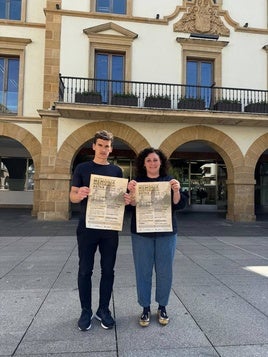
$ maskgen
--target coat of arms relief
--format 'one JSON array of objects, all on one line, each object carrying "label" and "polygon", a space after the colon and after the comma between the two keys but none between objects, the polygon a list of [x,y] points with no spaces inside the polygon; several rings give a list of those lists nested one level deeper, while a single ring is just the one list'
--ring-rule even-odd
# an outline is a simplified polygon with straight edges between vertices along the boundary
[{"label": "coat of arms relief", "polygon": [[230,36],[230,31],[224,24],[220,17],[219,12],[219,7],[214,4],[212,0],[195,0],[187,5],[187,9],[185,13],[182,17],[174,26],[174,32],[180,32],[195,33],[216,35],[223,36]]}]

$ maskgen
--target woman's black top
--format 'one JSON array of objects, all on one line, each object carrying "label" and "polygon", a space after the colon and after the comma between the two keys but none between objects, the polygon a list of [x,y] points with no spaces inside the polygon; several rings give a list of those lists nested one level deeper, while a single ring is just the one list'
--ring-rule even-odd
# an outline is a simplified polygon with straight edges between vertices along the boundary
[{"label": "woman's black top", "polygon": [[[133,205],[132,209],[133,211],[131,223],[131,233],[138,234],[147,237],[151,237],[164,236],[173,235],[177,233],[177,222],[176,218],[175,213],[176,210],[183,209],[186,205],[188,197],[181,191],[180,190],[181,198],[178,204],[174,204],[173,201],[173,190],[171,190],[172,214],[172,221],[173,231],[169,232],[137,233],[136,226],[136,209]],[[168,181],[168,182],[173,178],[170,176],[159,176],[158,178],[140,177],[135,178],[135,181],[140,182],[159,182]]]}]

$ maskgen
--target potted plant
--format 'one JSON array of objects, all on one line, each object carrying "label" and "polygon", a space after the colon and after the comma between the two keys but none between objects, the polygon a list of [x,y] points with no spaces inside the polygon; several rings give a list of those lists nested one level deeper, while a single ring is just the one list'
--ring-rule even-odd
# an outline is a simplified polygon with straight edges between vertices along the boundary
[{"label": "potted plant", "polygon": [[231,111],[240,112],[242,108],[241,103],[240,101],[236,100],[224,99],[220,99],[222,100],[219,100],[215,103],[214,108],[215,110],[224,111]]},{"label": "potted plant", "polygon": [[181,97],[178,103],[178,109],[199,109],[204,110],[205,108],[205,100],[200,98],[190,97]]},{"label": "potted plant", "polygon": [[100,92],[92,91],[82,91],[84,92],[79,92],[75,93],[75,102],[86,103],[102,104],[102,97]]},{"label": "potted plant", "polygon": [[150,107],[167,108],[171,108],[171,100],[169,96],[165,95],[150,95],[145,98],[144,106],[146,107]]},{"label": "potted plant", "polygon": [[114,93],[111,99],[111,104],[114,105],[120,105],[133,106],[137,106],[138,104],[138,96],[134,94],[130,93]]},{"label": "potted plant", "polygon": [[245,112],[265,113],[268,113],[268,102],[263,101],[259,101],[257,102],[252,102],[248,104],[245,108]]}]

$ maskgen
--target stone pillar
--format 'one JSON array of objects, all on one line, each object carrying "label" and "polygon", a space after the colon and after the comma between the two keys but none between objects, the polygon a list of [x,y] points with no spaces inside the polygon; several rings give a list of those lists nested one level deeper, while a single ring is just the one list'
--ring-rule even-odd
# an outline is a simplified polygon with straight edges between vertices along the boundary
[{"label": "stone pillar", "polygon": [[52,174],[50,175],[40,175],[40,198],[39,211],[37,217],[40,220],[56,221],[69,220],[70,218],[70,208],[69,197],[70,181],[70,177],[65,175]]},{"label": "stone pillar", "polygon": [[59,113],[56,111],[38,111],[42,118],[42,144],[40,172],[39,176],[40,190],[40,198],[37,218],[41,220],[68,220],[70,217],[70,206],[68,192],[69,194],[70,182],[70,174],[68,168],[58,168],[55,166],[57,155],[58,131],[58,123]]},{"label": "stone pillar", "polygon": [[51,108],[56,100],[58,102],[59,92],[59,79],[60,57],[60,50],[61,28],[61,11],[57,9],[57,5],[61,9],[61,0],[47,0],[47,5],[45,10],[46,18],[45,44],[44,73],[44,85],[43,108],[46,109]]},{"label": "stone pillar", "polygon": [[251,222],[256,220],[255,211],[254,199],[255,185],[255,181],[250,180],[247,182],[243,180],[235,180],[233,181],[227,180],[226,185],[227,183],[228,205],[228,210],[226,218],[232,221],[237,222]]}]

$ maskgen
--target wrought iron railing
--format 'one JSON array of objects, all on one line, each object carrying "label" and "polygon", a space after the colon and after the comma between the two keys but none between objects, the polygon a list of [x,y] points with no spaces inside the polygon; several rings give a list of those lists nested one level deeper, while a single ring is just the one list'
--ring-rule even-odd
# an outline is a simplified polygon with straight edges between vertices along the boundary
[{"label": "wrought iron railing", "polygon": [[199,86],[178,84],[111,80],[91,78],[72,77],[60,76],[59,81],[59,101],[71,103],[79,102],[111,105],[116,104],[137,106],[138,107],[154,107],[171,109],[175,110],[180,109],[188,109],[232,111],[247,111],[264,113],[268,113],[268,90],[238,88],[209,86]]}]

